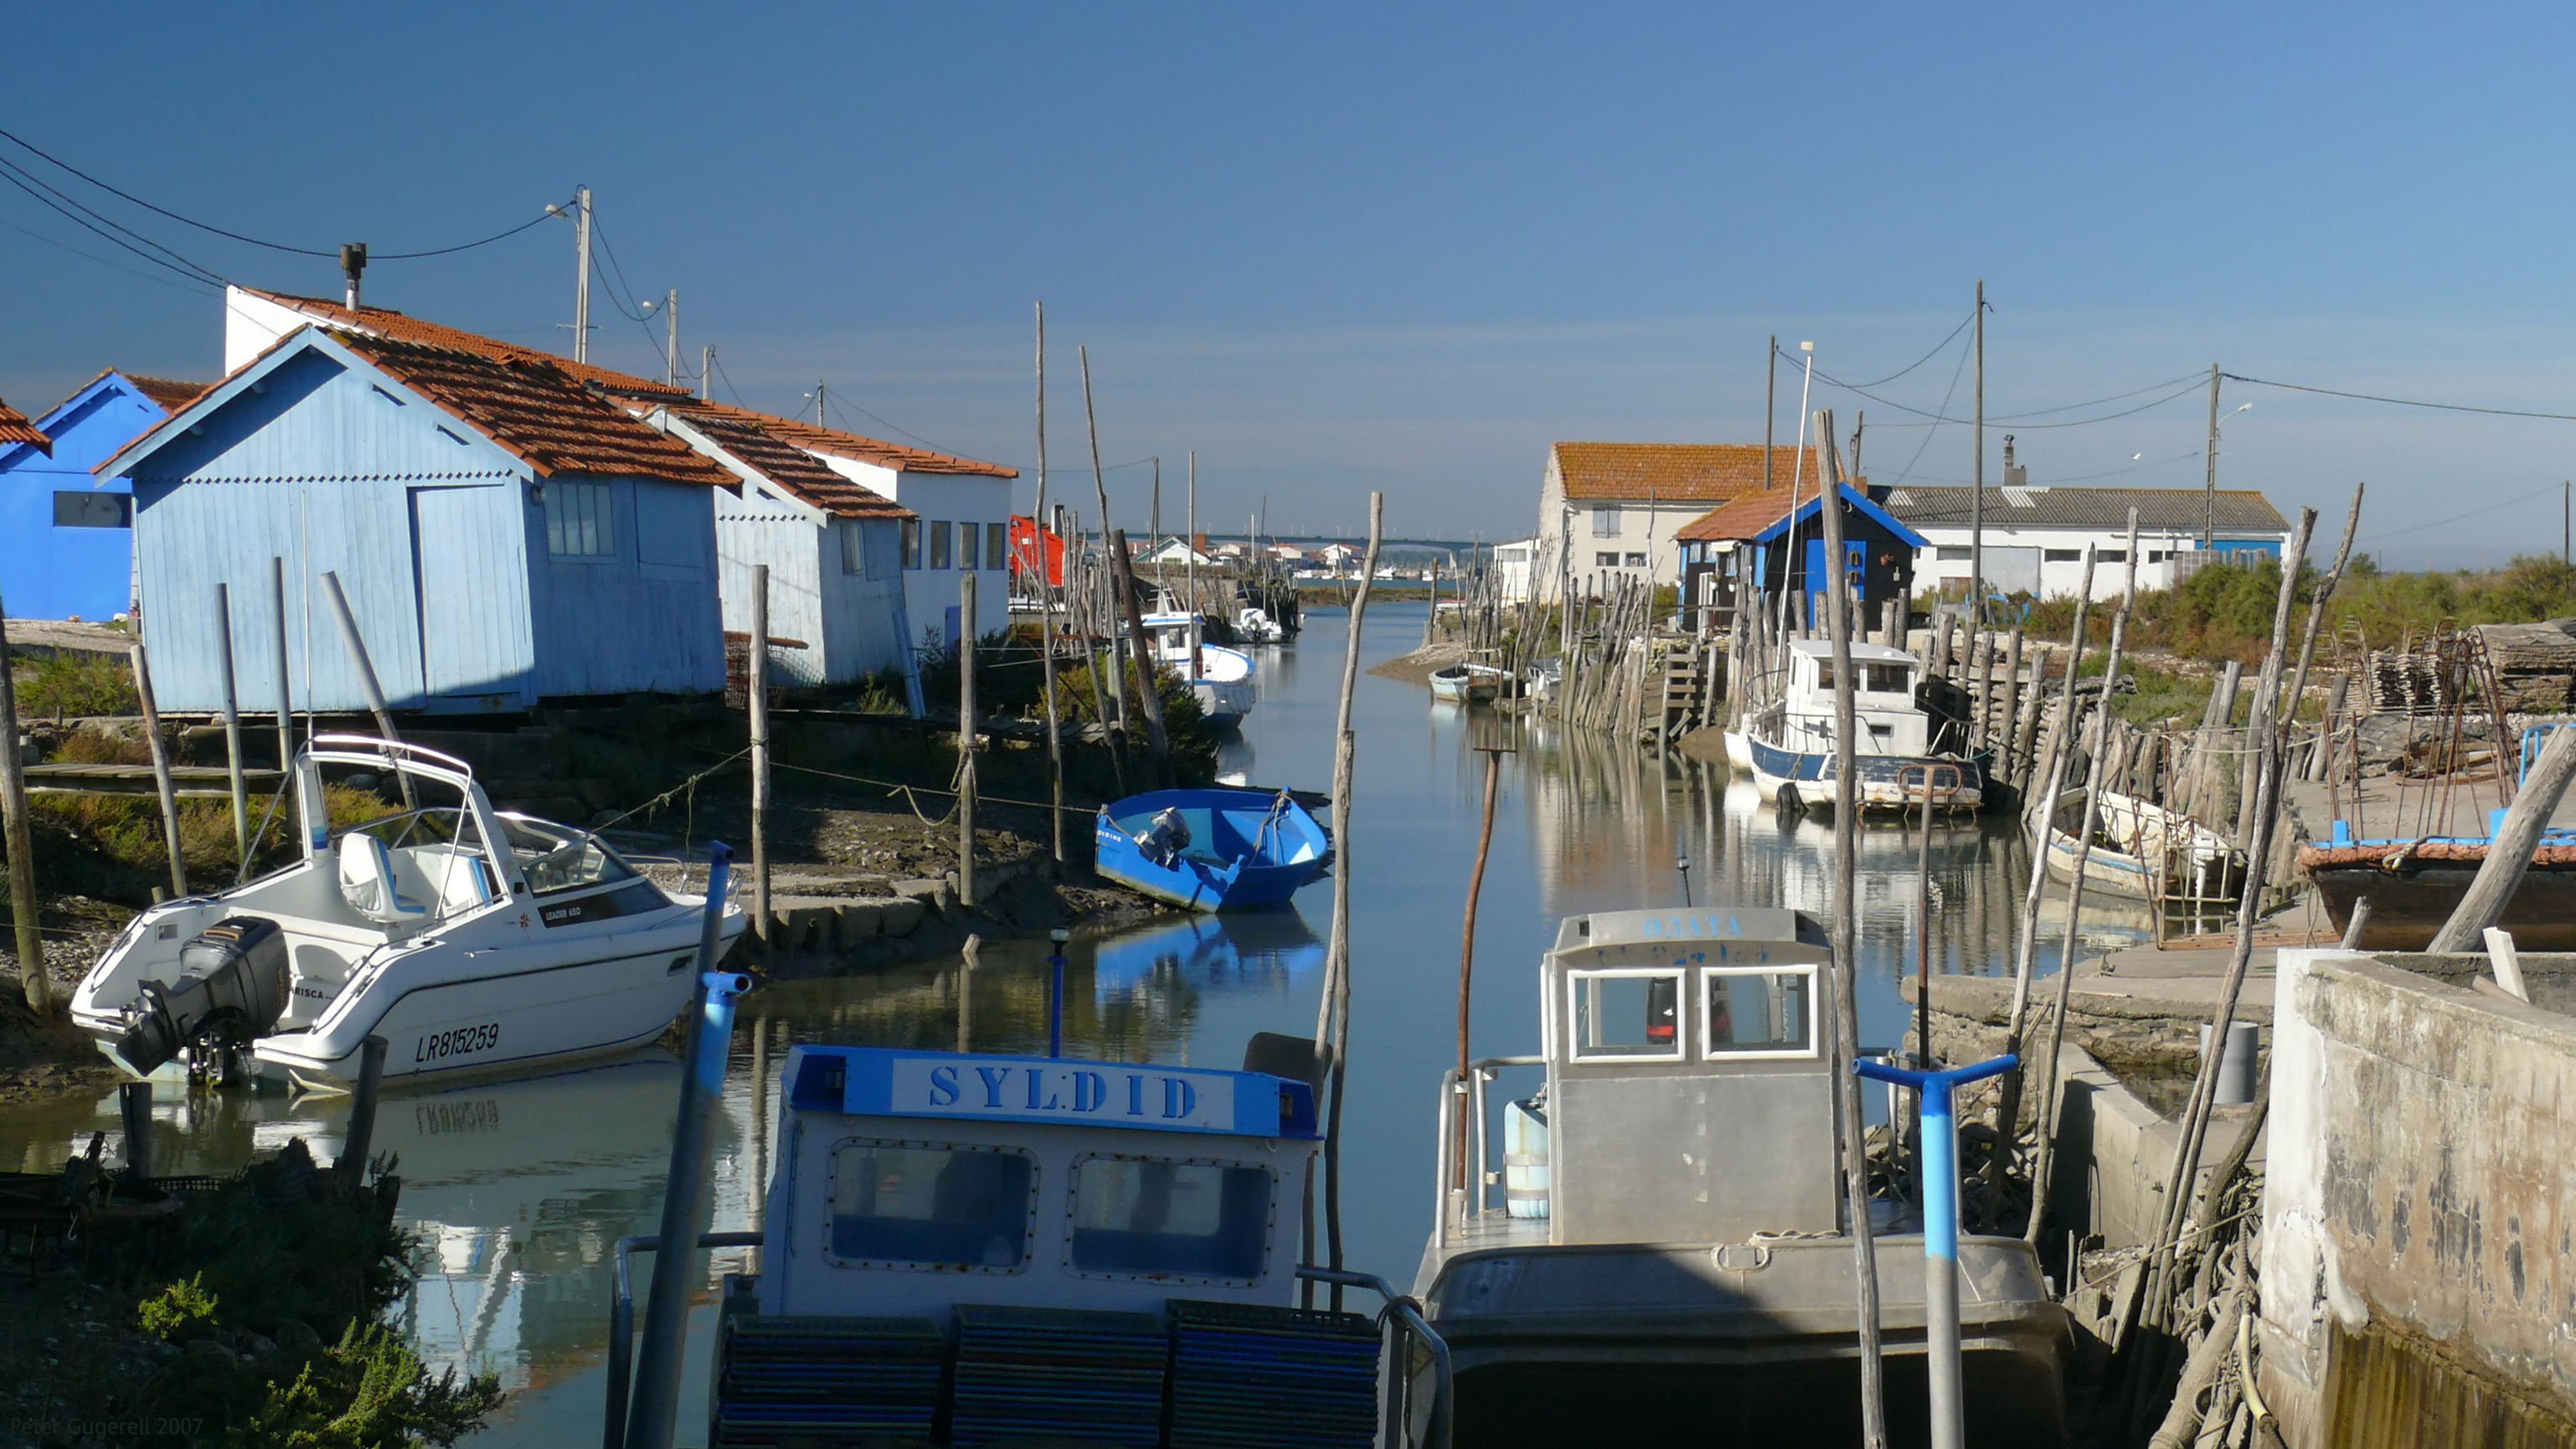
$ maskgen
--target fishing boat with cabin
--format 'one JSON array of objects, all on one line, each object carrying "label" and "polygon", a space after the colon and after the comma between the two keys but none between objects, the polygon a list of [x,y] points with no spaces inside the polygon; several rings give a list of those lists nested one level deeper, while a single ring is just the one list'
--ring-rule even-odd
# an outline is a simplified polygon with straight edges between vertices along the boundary
[{"label": "fishing boat with cabin", "polygon": [[[1911,811],[1929,807],[1943,813],[1975,813],[1986,803],[1987,777],[1982,762],[1966,753],[1966,705],[1957,686],[1938,679],[1916,682],[1921,664],[1905,651],[1884,645],[1853,643],[1849,647],[1854,674],[1857,798],[1862,811]],[[1741,730],[1726,733],[1729,761],[1743,761],[1764,799],[1786,808],[1829,810],[1837,749],[1832,645],[1822,640],[1799,640],[1786,646],[1787,676],[1780,699],[1748,715]]]},{"label": "fishing boat with cabin", "polygon": [[1236,730],[1257,702],[1256,665],[1250,654],[1205,641],[1206,623],[1196,612],[1160,611],[1140,618],[1148,639],[1149,656],[1156,665],[1171,668],[1186,681],[1204,719],[1212,728]]},{"label": "fishing boat with cabin", "polygon": [[[1539,967],[1541,1050],[1452,1068],[1439,1088],[1435,1220],[1414,1290],[1453,1356],[1459,1442],[1503,1446],[1598,1442],[1859,1443],[1857,1247],[1841,1189],[1833,1056],[1821,1039],[1831,948],[1819,923],[1793,911],[1720,905],[1687,911],[1615,911],[1567,918]],[[1963,1235],[1955,1243],[1969,1443],[2046,1447],[2065,1443],[2061,1366],[2069,1332],[2031,1246],[2018,1237]],[[1895,1220],[1896,1204],[1873,1204],[1877,1271],[1891,1426],[1896,1443],[1923,1441],[1928,1323],[1923,1229]],[[1543,1068],[1543,1089],[1503,1107],[1500,1153],[1488,1139],[1486,1089],[1504,1069]]]},{"label": "fishing boat with cabin", "polygon": [[[297,756],[291,808],[303,859],[235,889],[157,904],[136,915],[73,994],[71,1018],[125,1069],[143,1077],[185,1069],[192,1078],[289,1080],[310,1088],[341,1089],[358,1080],[368,1037],[385,1039],[385,1078],[546,1069],[651,1043],[667,1029],[696,988],[703,898],[663,891],[590,831],[493,809],[466,762],[419,746],[365,736],[320,735]],[[327,816],[324,769],[370,774],[411,806],[335,831]],[[748,924],[740,906],[725,907],[717,956]]]}]

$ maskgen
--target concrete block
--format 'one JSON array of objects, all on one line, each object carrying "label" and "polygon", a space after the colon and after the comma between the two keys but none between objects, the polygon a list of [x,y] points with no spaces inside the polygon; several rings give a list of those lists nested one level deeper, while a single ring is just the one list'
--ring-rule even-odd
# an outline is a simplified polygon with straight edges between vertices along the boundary
[{"label": "concrete block", "polygon": [[874,901],[850,901],[835,909],[839,925],[838,939],[842,949],[851,949],[877,937],[882,929],[884,918],[884,904]]},{"label": "concrete block", "polygon": [[920,925],[928,910],[927,904],[919,898],[899,897],[881,902],[881,932],[888,937],[902,937],[911,935]]},{"label": "concrete block", "polygon": [[913,878],[894,881],[892,888],[897,896],[918,901],[932,908],[939,908],[943,895],[953,900],[953,887],[944,879]]}]

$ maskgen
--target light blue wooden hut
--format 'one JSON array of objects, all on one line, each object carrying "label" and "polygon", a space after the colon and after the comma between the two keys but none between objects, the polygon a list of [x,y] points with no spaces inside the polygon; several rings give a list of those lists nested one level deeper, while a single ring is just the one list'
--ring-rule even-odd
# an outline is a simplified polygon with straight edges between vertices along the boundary
[{"label": "light blue wooden hut", "polygon": [[647,422],[694,447],[743,481],[738,497],[719,493],[714,501],[725,629],[747,635],[751,627],[755,567],[769,566],[769,634],[805,645],[770,650],[771,679],[788,685],[842,684],[873,674],[907,675],[913,667],[901,550],[904,524],[917,516],[898,503],[837,473],[813,454],[780,438],[775,420],[744,410],[703,402],[635,404]]},{"label": "light blue wooden hut", "polygon": [[0,599],[15,617],[104,621],[127,611],[133,591],[132,499],[122,481],[97,477],[91,469],[203,391],[205,384],[165,380],[110,370],[89,381],[34,423],[52,443],[0,442],[0,561]]},{"label": "light blue wooden hut", "polygon": [[337,574],[394,707],[441,713],[529,710],[541,700],[717,692],[725,681],[711,489],[738,487],[736,477],[546,360],[306,326],[285,336],[98,470],[132,482],[141,615],[163,709],[213,711],[223,701],[215,585],[230,584],[235,658],[245,704],[273,700],[278,667],[270,560],[286,560],[287,669],[297,707],[332,712],[364,709],[363,689],[341,641],[321,575]]}]

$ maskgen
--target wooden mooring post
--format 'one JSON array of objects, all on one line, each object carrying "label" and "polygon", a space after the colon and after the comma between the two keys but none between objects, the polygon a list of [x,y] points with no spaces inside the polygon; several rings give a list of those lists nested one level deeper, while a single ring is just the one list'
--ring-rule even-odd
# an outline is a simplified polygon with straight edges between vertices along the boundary
[{"label": "wooden mooring post", "polygon": [[[1360,582],[1351,604],[1337,718],[1332,818],[1335,852],[1333,907],[1316,1041],[1318,1056],[1329,1062],[1323,1178],[1323,1197],[1328,1266],[1338,1271],[1344,1266],[1339,1204],[1340,1127],[1342,1122],[1351,993],[1350,951],[1351,795],[1355,774],[1356,737],[1352,724],[1364,614],[1376,573],[1383,536],[1383,493],[1370,494],[1370,526]],[[1331,1289],[1331,1306],[1338,1312],[1343,1300],[1342,1284]]]},{"label": "wooden mooring post", "polygon": [[958,896],[961,907],[972,909],[976,904],[974,837],[977,798],[976,649],[977,574],[971,567],[960,573],[960,691],[957,739],[959,754],[957,808],[958,820]]},{"label": "wooden mooring post", "polygon": [[[330,602],[368,705],[383,738],[390,742],[398,742],[400,738],[393,721],[388,703],[361,632],[335,571],[325,571],[322,576]],[[407,773],[395,768],[391,772],[395,777],[406,809],[416,808],[415,791]]]},{"label": "wooden mooring post", "polygon": [[[1061,880],[1066,864],[1064,821],[1064,769],[1061,710],[1057,694],[1057,669],[1054,618],[1056,593],[1048,574],[1046,535],[1048,474],[1045,414],[1045,356],[1043,302],[1036,304],[1036,354],[1037,495],[1032,515],[1036,594],[1039,603],[1042,681],[1047,728],[1052,858],[1055,875]],[[1194,457],[1193,453],[1192,525],[1194,529]]]},{"label": "wooden mooring post", "polygon": [[5,606],[0,608],[0,816],[4,814],[13,924],[23,992],[28,1006],[40,1019],[51,1014],[51,994],[40,932],[23,753],[16,709],[14,675],[8,662]]},{"label": "wooden mooring post", "polygon": [[[753,929],[764,948],[771,944],[772,935],[768,832],[770,789],[767,671],[769,628],[769,569],[767,564],[754,565],[750,638],[746,662],[748,733],[751,778]],[[714,965],[709,961],[701,969],[712,972]]]},{"label": "wooden mooring post", "polygon": [[289,652],[289,623],[283,557],[273,556],[271,574],[272,609],[275,632],[277,699],[276,723],[280,765],[300,797],[300,778],[296,772],[295,728],[292,700],[292,676]]},{"label": "wooden mooring post", "polygon": [[[153,691],[145,644],[138,641],[129,649],[160,803],[167,848],[174,900],[189,895],[175,790],[170,770],[168,744],[162,734]],[[12,750],[17,748],[14,734],[9,743]]]},{"label": "wooden mooring post", "polygon": [[223,710],[228,776],[238,862],[246,863],[250,857],[249,827],[234,652],[227,582],[216,585],[216,605],[223,689]]}]

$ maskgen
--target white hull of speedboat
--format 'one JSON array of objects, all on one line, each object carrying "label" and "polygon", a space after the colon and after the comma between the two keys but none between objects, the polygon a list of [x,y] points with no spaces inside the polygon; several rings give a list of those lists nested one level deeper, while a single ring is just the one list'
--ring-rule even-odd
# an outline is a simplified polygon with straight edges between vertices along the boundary
[{"label": "white hull of speedboat", "polygon": [[[260,1021],[234,1021],[226,1069],[321,1087],[356,1081],[368,1037],[386,1041],[385,1079],[543,1070],[628,1049],[658,1038],[695,994],[704,898],[664,893],[585,831],[493,812],[464,764],[416,748],[325,736],[298,762],[299,796],[320,799],[320,763],[398,768],[418,786],[445,785],[462,799],[463,830],[452,825],[461,807],[410,809],[333,835],[323,823],[306,818],[307,859],[231,891],[156,905],[135,918],[83,980],[72,1001],[72,1018],[123,1069],[157,1076],[197,1049],[133,1061],[121,1048],[146,1016],[172,1020],[171,1002],[238,999],[210,987],[205,957],[187,950],[222,922],[275,923],[277,977],[253,994],[284,1004]],[[164,1039],[201,1050],[225,1014],[199,1018],[192,1007]],[[737,906],[720,920],[718,959],[748,923]]]}]

